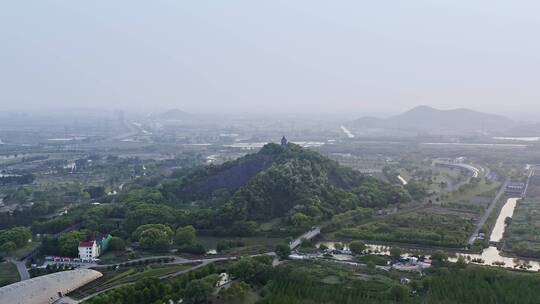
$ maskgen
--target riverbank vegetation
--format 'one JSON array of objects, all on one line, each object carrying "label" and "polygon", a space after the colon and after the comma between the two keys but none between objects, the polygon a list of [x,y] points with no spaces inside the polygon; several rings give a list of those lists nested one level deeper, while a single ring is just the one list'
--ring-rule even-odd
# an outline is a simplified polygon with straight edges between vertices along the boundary
[{"label": "riverbank vegetation", "polygon": [[464,247],[468,238],[473,225],[472,221],[458,216],[450,215],[441,215],[418,212],[419,213],[392,216],[366,224],[351,228],[345,228],[340,230],[335,234],[339,237],[351,239],[366,240],[389,241],[427,245],[454,247]]},{"label": "riverbank vegetation", "polygon": [[540,199],[527,199],[518,201],[512,217],[507,220],[508,226],[505,232],[503,240],[504,244],[503,250],[514,253],[519,256],[528,257],[540,258]]},{"label": "riverbank vegetation", "polygon": [[536,274],[515,273],[510,271],[491,268],[474,266],[469,266],[465,269],[452,270],[442,269],[434,270],[423,283],[424,288],[426,291],[426,303],[460,303],[464,304],[501,303],[537,303],[540,296],[540,291],[537,287],[540,283],[540,276]]}]

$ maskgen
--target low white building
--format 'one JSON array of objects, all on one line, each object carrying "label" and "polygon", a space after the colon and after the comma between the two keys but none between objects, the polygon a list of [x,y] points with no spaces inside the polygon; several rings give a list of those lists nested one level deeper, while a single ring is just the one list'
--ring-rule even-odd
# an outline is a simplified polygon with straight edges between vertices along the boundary
[{"label": "low white building", "polygon": [[91,260],[97,258],[99,255],[99,248],[97,243],[94,239],[90,241],[84,241],[79,243],[79,248],[78,246],[79,254],[79,258],[82,260]]}]

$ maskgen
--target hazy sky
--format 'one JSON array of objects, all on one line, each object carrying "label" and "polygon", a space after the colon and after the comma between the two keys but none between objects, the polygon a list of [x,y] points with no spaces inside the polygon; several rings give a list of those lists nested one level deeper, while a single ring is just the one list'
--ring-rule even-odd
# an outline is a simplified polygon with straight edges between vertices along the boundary
[{"label": "hazy sky", "polygon": [[178,108],[194,112],[217,110],[252,112],[283,111],[370,113],[375,112],[398,112],[419,104],[425,104],[441,108],[466,107],[492,112],[518,114],[540,112],[540,1],[499,0],[363,1],[322,1],[308,0],[234,1],[153,1],[115,0],[99,1],[8,0],[0,2],[0,109],[78,106],[139,109]]}]

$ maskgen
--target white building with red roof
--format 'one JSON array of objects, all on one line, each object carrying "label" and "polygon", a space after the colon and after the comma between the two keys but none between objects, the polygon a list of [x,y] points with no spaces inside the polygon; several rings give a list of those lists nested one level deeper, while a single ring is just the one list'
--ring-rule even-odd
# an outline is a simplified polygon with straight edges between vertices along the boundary
[{"label": "white building with red roof", "polygon": [[99,255],[99,248],[97,243],[94,239],[89,241],[83,241],[79,243],[79,248],[78,246],[79,254],[79,258],[82,260],[92,260],[98,257]]}]

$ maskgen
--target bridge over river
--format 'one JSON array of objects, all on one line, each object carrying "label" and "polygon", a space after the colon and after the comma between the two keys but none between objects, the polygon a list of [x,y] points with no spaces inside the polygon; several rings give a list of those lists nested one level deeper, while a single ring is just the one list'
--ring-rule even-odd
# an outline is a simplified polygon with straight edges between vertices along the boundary
[{"label": "bridge over river", "polygon": [[311,230],[305,233],[296,239],[289,243],[289,245],[291,249],[292,250],[300,246],[303,240],[310,240],[317,236],[321,233],[321,228],[319,227],[313,227]]}]

